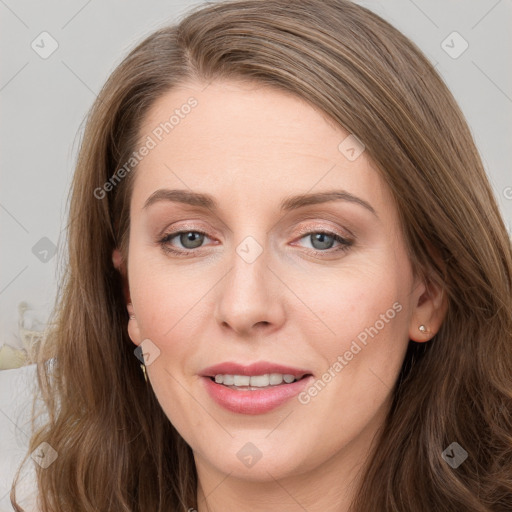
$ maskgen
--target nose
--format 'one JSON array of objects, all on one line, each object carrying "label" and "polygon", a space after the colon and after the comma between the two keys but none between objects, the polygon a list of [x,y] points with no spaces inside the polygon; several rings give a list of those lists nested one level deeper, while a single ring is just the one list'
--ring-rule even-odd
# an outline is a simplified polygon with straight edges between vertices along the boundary
[{"label": "nose", "polygon": [[232,267],[219,284],[215,313],[215,319],[224,330],[230,329],[240,336],[246,337],[255,334],[270,334],[281,327],[285,319],[284,306],[284,294],[286,288],[270,266],[265,250],[255,260],[251,262],[238,254],[234,254]]}]

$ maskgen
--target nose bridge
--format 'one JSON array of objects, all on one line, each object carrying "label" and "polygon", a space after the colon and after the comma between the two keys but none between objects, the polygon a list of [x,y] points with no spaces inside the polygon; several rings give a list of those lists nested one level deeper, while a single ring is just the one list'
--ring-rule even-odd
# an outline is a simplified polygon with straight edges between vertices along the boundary
[{"label": "nose bridge", "polygon": [[[227,324],[239,333],[250,330],[254,326],[258,324],[278,324],[281,320],[281,310],[282,304],[279,303],[279,292],[275,289],[276,280],[270,268],[272,258],[268,248],[269,244],[263,231],[258,230],[257,234],[249,235],[247,230],[241,237],[241,241],[234,245],[232,254],[230,256],[231,269],[225,277],[222,284],[216,309],[216,316],[219,323]],[[233,239],[240,238],[235,231]],[[251,233],[257,233],[254,229]]]}]

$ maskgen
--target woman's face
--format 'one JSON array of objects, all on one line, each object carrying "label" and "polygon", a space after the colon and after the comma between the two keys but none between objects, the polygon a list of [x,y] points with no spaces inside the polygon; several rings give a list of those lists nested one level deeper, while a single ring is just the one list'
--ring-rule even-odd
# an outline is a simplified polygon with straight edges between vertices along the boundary
[{"label": "woman's face", "polygon": [[[418,331],[419,324],[429,325],[431,313],[423,284],[414,279],[392,196],[364,150],[344,129],[334,127],[316,110],[295,96],[264,86],[234,82],[216,82],[177,88],[157,101],[145,119],[140,138],[141,160],[134,174],[127,272],[134,318],[129,321],[130,339],[148,355],[147,375],[165,414],[191,447],[200,473],[230,474],[261,481],[318,470],[344,460],[356,467],[385,416],[409,340],[425,341],[431,337]],[[299,378],[303,378],[290,384],[288,374]],[[119,266],[118,250],[113,257]]]}]

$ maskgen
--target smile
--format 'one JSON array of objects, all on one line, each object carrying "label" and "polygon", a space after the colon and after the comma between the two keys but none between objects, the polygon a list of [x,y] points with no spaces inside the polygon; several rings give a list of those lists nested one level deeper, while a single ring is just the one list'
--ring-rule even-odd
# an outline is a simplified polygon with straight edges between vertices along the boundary
[{"label": "smile", "polygon": [[222,384],[218,383],[211,377],[201,377],[208,395],[216,404],[229,411],[234,413],[250,415],[264,414],[284,405],[287,402],[305,390],[315,378],[311,375],[307,375],[298,380],[288,383],[282,381],[281,384],[276,384],[265,386],[239,386]]},{"label": "smile", "polygon": [[301,378],[297,378],[293,375],[289,374],[271,373],[272,374],[256,375],[253,376],[243,375],[216,374],[214,379],[217,384],[222,384],[231,388],[238,389],[256,389],[279,385],[283,383],[289,384]]}]

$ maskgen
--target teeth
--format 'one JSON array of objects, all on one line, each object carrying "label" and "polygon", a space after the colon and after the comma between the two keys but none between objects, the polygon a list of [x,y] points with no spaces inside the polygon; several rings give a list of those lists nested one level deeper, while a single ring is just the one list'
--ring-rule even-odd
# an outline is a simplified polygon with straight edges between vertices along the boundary
[{"label": "teeth", "polygon": [[259,387],[265,387],[269,385],[269,375],[267,374],[268,375],[255,376],[251,376],[250,379],[250,386]]},{"label": "teeth", "polygon": [[234,376],[232,375],[225,375],[223,376],[223,380],[224,381],[220,382],[226,385],[234,385]]},{"label": "teeth", "polygon": [[237,386],[249,386],[251,377],[249,376],[244,376],[234,375],[234,385]]},{"label": "teeth", "polygon": [[283,381],[283,376],[284,375],[280,374],[273,373],[269,375],[269,381],[270,385],[278,385],[282,383]]},{"label": "teeth", "polygon": [[291,383],[297,380],[292,374],[284,374],[272,373],[270,374],[252,376],[248,376],[221,374],[215,375],[215,382],[219,384],[223,384],[227,386],[248,387],[246,386],[257,387],[265,387],[279,385],[283,383]]}]

